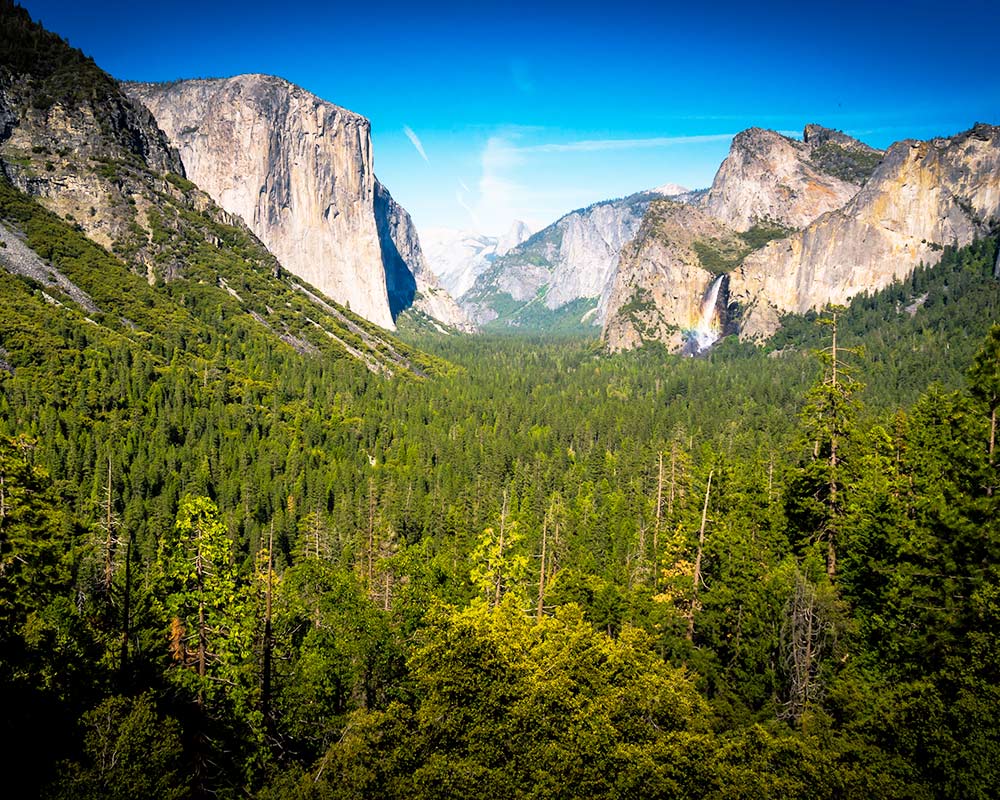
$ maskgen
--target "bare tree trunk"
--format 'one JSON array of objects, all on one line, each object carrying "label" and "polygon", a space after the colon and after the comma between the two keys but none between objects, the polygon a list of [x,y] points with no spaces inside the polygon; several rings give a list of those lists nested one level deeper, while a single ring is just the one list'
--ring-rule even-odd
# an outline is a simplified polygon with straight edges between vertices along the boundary
[{"label": "bare tree trunk", "polygon": [[498,562],[495,567],[496,571],[495,586],[494,607],[498,606],[500,601],[502,586],[502,569],[503,555],[505,543],[505,535],[506,519],[508,507],[508,493],[506,487],[503,492],[503,498],[500,523],[500,534],[498,546]]},{"label": "bare tree trunk", "polygon": [[663,454],[661,450],[658,454],[658,470],[657,489],[656,512],[653,540],[653,557],[654,565],[658,563],[659,541],[659,537],[662,515],[663,483]]},{"label": "bare tree trunk", "polygon": [[113,575],[113,562],[112,557],[114,540],[113,535],[112,502],[112,463],[110,454],[108,460],[108,480],[106,490],[106,507],[105,524],[106,530],[104,576],[103,587],[106,594],[111,590]]},{"label": "bare tree trunk", "polygon": [[197,701],[199,706],[203,705],[204,697],[203,685],[206,674],[207,650],[207,628],[205,604],[204,568],[201,550],[200,533],[196,558],[196,578],[198,594],[198,642],[197,659],[198,673],[200,680]]},{"label": "bare tree trunk", "polygon": [[126,549],[122,622],[122,635],[120,655],[120,676],[124,680],[128,659],[129,640],[130,630],[131,598],[131,559],[132,537],[129,533],[126,542]]},{"label": "bare tree trunk", "polygon": [[261,708],[265,729],[270,727],[271,684],[272,654],[273,647],[272,638],[272,585],[273,563],[273,541],[274,525],[272,519],[269,532],[266,588],[265,595],[265,611],[262,662],[262,677]]},{"label": "bare tree trunk", "polygon": [[373,581],[374,541],[375,512],[376,504],[375,500],[374,477],[369,482],[369,500],[367,558],[367,583],[370,591]]},{"label": "bare tree trunk", "polygon": [[694,582],[692,599],[688,615],[688,626],[686,635],[687,641],[693,641],[694,625],[694,617],[696,610],[700,607],[698,599],[699,587],[702,580],[701,571],[707,516],[712,479],[715,470],[709,472],[699,534],[699,539],[694,568],[693,580]]},{"label": "bare tree trunk", "polygon": [[818,607],[816,590],[802,574],[797,572],[791,598],[786,608],[785,620],[782,627],[782,646],[788,678],[788,697],[782,717],[797,721],[810,702],[817,700],[821,694],[822,688],[817,678],[819,662],[822,654],[823,642],[829,632],[830,624]]},{"label": "bare tree trunk", "polygon": [[536,621],[540,621],[543,613],[544,605],[544,597],[546,581],[546,556],[548,513],[543,519],[543,525],[539,574],[538,593],[536,613]]}]

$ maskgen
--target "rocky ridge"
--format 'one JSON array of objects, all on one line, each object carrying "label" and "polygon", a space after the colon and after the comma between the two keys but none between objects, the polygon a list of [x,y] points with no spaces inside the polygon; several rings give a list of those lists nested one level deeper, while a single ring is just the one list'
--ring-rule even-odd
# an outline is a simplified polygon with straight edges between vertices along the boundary
[{"label": "rocky ridge", "polygon": [[536,325],[542,327],[570,308],[577,324],[599,324],[603,322],[607,300],[622,247],[634,238],[649,205],[658,195],[646,191],[622,199],[602,202],[569,213],[493,262],[477,279],[474,285],[460,300],[470,317],[477,323],[521,327]]},{"label": "rocky ridge", "polygon": [[729,154],[717,172],[711,188],[702,202],[706,211],[735,230],[743,232],[760,225],[800,229],[823,214],[840,208],[857,193],[866,169],[880,156],[879,152],[841,133],[814,124],[806,127],[803,141],[794,140],[774,131],[752,128],[739,133],[733,140]]},{"label": "rocky ridge", "polygon": [[776,330],[782,312],[801,312],[830,303],[843,303],[861,292],[876,290],[909,273],[920,264],[936,264],[945,245],[964,245],[991,232],[1000,221],[1000,126],[980,125],[951,137],[924,141],[908,140],[894,144],[859,193],[843,207],[825,215],[803,229],[748,256],[730,278],[731,295],[744,309],[740,332],[746,338],[765,338]]},{"label": "rocky ridge", "polygon": [[526,223],[516,220],[502,237],[488,236],[474,232],[448,228],[429,228],[422,231],[421,238],[431,272],[436,275],[441,285],[458,301],[474,284],[479,275],[486,271],[498,256],[504,255],[529,238],[533,233]]}]

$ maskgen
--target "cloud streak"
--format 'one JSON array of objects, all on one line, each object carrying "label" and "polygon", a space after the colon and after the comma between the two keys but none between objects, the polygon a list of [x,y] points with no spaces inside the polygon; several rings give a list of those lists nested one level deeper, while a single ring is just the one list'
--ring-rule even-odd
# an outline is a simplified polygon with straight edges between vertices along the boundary
[{"label": "cloud streak", "polygon": [[414,131],[408,126],[404,126],[403,131],[425,162],[429,163],[429,159],[425,151],[420,139]]},{"label": "cloud streak", "polygon": [[613,150],[629,150],[715,142],[731,140],[736,134],[721,134],[621,139],[584,140],[562,143],[551,143],[516,147],[517,151],[521,153],[595,152]]}]

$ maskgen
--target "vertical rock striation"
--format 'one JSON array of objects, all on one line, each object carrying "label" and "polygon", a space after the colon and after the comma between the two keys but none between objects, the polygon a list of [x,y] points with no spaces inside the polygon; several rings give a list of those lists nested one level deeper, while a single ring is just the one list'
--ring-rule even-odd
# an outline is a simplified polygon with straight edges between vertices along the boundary
[{"label": "vertical rock striation", "polygon": [[375,210],[375,175],[373,169],[369,120],[325,101],[281,79],[265,75],[241,75],[234,78],[184,81],[167,84],[125,83],[126,90],[147,106],[179,152],[187,175],[227,211],[241,218],[288,270],[322,290],[325,294],[382,327],[394,328]]},{"label": "vertical rock striation", "polygon": [[327,102],[279,78],[262,75],[243,75],[228,79],[190,80],[167,84],[125,84],[126,91],[146,105],[179,152],[188,177],[208,193],[224,209],[242,218],[285,268],[378,325],[393,329],[379,239],[374,213],[375,189],[369,122],[365,118]]}]

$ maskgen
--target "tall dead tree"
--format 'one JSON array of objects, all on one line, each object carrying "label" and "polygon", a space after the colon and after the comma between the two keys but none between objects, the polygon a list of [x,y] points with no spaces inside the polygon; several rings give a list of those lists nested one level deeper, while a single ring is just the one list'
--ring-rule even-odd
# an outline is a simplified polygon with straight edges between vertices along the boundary
[{"label": "tall dead tree", "polygon": [[688,622],[686,635],[687,641],[693,641],[695,612],[700,609],[699,588],[703,581],[701,570],[705,539],[708,509],[710,497],[712,480],[714,474],[714,470],[709,473],[703,505],[696,558],[694,564],[692,597],[687,617]]},{"label": "tall dead tree", "polygon": [[822,601],[816,587],[797,569],[794,575],[792,591],[786,604],[781,632],[781,652],[787,683],[786,696],[780,716],[788,720],[798,721],[809,704],[817,702],[822,696],[823,687],[819,677],[819,669],[822,659],[828,653],[832,643],[833,627],[831,616]]},{"label": "tall dead tree", "polygon": [[274,524],[272,520],[270,525],[267,548],[267,569],[265,587],[265,608],[262,653],[261,711],[265,727],[270,727],[271,685],[272,659],[273,655],[272,616],[273,572],[273,548]]}]

